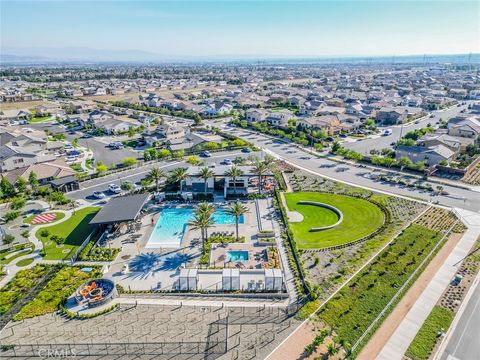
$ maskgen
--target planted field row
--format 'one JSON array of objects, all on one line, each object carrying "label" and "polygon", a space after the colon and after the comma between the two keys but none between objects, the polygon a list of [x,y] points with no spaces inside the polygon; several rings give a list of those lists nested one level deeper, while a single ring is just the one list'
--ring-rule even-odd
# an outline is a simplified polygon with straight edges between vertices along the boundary
[{"label": "planted field row", "polygon": [[430,207],[421,218],[416,221],[416,224],[427,227],[433,230],[438,231],[444,231],[450,228],[457,220],[456,216],[450,211],[442,208],[434,207]]},{"label": "planted field row", "polygon": [[99,267],[94,268],[92,272],[83,272],[80,267],[65,267],[57,273],[53,279],[49,281],[45,287],[41,290],[33,300],[26,304],[14,318],[16,321],[37,316],[42,315],[56,311],[64,300],[68,298],[78,287],[91,278],[100,276]]},{"label": "planted field row", "polygon": [[319,311],[319,317],[333,329],[339,337],[351,344],[355,344],[415,270],[440,240],[443,236],[440,232],[429,229],[419,225],[411,225],[400,235],[366,268],[362,271]]},{"label": "planted field row", "polygon": [[46,273],[49,266],[39,265],[32,268],[19,271],[7,285],[0,290],[0,316],[4,314],[19,300],[32,288],[39,283]]}]

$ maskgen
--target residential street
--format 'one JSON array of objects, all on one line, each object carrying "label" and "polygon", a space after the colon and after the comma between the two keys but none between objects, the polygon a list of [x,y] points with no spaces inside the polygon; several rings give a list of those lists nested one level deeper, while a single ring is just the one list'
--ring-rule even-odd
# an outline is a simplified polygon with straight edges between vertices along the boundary
[{"label": "residential street", "polygon": [[455,327],[447,343],[443,353],[440,353],[437,359],[446,360],[471,360],[480,359],[480,343],[479,339],[480,331],[480,286],[479,277],[477,277],[477,282],[476,287],[463,312],[459,319],[458,323]]},{"label": "residential street", "polygon": [[[170,160],[154,163],[152,163],[140,168],[132,169],[102,177],[93,180],[82,182],[80,190],[69,192],[68,197],[74,200],[78,200],[82,199],[91,202],[100,202],[105,200],[99,200],[92,197],[93,192],[96,191],[104,192],[108,196],[114,195],[108,191],[109,184],[115,184],[119,185],[126,180],[133,182],[133,183],[141,181],[149,172],[153,167],[157,167],[167,172],[179,167],[188,167],[189,165],[183,161]],[[240,151],[232,151],[228,152],[222,152],[213,154],[210,158],[201,158],[211,165],[214,163],[219,164],[223,159],[228,158],[232,160],[236,157],[262,156],[258,153],[253,152],[249,153],[244,153]]]},{"label": "residential street", "polygon": [[394,184],[384,183],[370,179],[371,171],[351,165],[340,164],[325,157],[319,158],[308,153],[291,144],[287,144],[258,133],[252,133],[243,129],[227,127],[223,130],[253,143],[261,148],[266,152],[293,164],[310,172],[356,186],[366,187],[377,191],[415,198],[426,201],[437,201],[442,205],[475,211],[480,211],[480,192],[462,188],[446,185],[442,186],[449,195],[437,195],[433,196],[427,191],[404,187]]},{"label": "residential street", "polygon": [[368,155],[370,150],[375,149],[379,150],[390,147],[392,142],[396,142],[398,140],[408,132],[417,129],[425,127],[430,123],[434,127],[441,120],[445,121],[460,114],[462,110],[467,109],[469,102],[467,102],[467,105],[462,105],[459,107],[455,106],[447,109],[431,112],[435,117],[426,116],[417,121],[419,123],[412,122],[406,125],[386,126],[380,128],[382,132],[386,129],[392,129],[392,134],[388,136],[378,135],[372,138],[361,139],[353,142],[344,141],[342,145],[347,148]]}]

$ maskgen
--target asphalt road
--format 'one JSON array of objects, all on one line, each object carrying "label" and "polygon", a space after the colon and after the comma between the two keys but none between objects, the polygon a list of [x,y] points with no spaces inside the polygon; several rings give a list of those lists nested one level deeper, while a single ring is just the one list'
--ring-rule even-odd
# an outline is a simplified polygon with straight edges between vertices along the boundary
[{"label": "asphalt road", "polygon": [[[67,193],[67,195],[70,199],[75,200],[83,199],[92,203],[104,201],[104,200],[95,199],[92,195],[94,191],[98,191],[103,192],[107,197],[115,195],[108,191],[108,186],[111,184],[116,184],[120,186],[122,182],[127,180],[134,183],[139,182],[144,178],[153,167],[157,167],[161,169],[165,172],[169,172],[176,168],[190,166],[183,161],[171,160],[169,161],[159,162],[154,164],[150,164],[144,167],[133,169],[80,183],[80,190]],[[256,152],[246,153],[239,151],[231,151],[229,152],[214,153],[210,158],[201,158],[204,160],[210,165],[214,163],[219,164],[222,159],[228,158],[232,160],[237,157],[246,157],[254,155],[260,157],[260,153]]]},{"label": "asphalt road", "polygon": [[441,357],[441,360],[480,360],[480,285],[477,284],[475,291],[466,306],[457,325],[454,330]]},{"label": "asphalt road", "polygon": [[[462,208],[477,212],[480,210],[480,193],[472,190],[459,188],[453,186],[443,185],[444,190],[449,195],[438,195],[432,196],[430,192],[377,181],[377,180],[370,178],[371,172],[370,170],[351,165],[341,164],[325,157],[318,158],[300,149],[292,144],[287,144],[278,140],[272,139],[262,134],[249,132],[239,128],[225,127],[223,130],[253,143],[262,149],[266,152],[292,163],[304,169],[326,177],[356,186],[360,186],[388,193],[420,199],[426,201],[437,201],[441,204],[447,206]],[[388,171],[379,171],[378,173],[385,173]],[[398,176],[408,177],[400,173]],[[389,173],[395,173],[395,171],[390,170]]]},{"label": "asphalt road", "polygon": [[115,137],[96,138],[94,137],[86,139],[81,139],[82,133],[78,131],[76,134],[72,135],[65,131],[67,130],[55,123],[47,122],[40,122],[38,123],[33,123],[26,125],[18,125],[22,128],[31,128],[37,130],[48,130],[54,133],[63,133],[69,142],[76,138],[81,138],[79,140],[79,145],[92,151],[94,159],[102,162],[108,166],[113,163],[121,163],[125,157],[133,157],[137,158],[140,154],[130,149],[126,148],[115,150],[105,147],[109,142],[118,141]]},{"label": "asphalt road", "polygon": [[[93,152],[93,159],[97,161],[101,161],[108,166],[112,164],[116,164],[121,163],[124,158],[129,157],[139,158],[140,154],[128,148],[117,149],[115,150],[111,149],[106,145],[110,142],[118,141],[114,138],[109,138],[100,140],[94,137],[86,139],[79,138],[79,145],[88,149]],[[81,136],[81,132],[75,135],[65,134],[68,141],[72,141],[74,138],[78,138]]]},{"label": "asphalt road", "polygon": [[345,141],[341,142],[343,146],[349,149],[354,150],[363,154],[369,154],[370,150],[375,149],[379,150],[391,147],[391,143],[397,141],[408,132],[420,128],[426,127],[429,122],[433,126],[439,126],[435,124],[441,120],[446,121],[451,118],[457,116],[462,110],[467,108],[468,103],[459,107],[455,106],[451,108],[432,112],[433,117],[427,116],[418,120],[418,123],[412,122],[403,126],[401,125],[381,127],[382,134],[385,129],[392,129],[392,134],[388,136],[379,135],[372,138],[361,139],[353,142]]}]

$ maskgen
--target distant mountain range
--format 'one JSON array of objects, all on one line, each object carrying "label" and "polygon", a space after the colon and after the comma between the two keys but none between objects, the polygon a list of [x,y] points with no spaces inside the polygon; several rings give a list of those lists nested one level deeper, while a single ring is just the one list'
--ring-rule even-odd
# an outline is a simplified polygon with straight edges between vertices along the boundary
[{"label": "distant mountain range", "polygon": [[66,47],[64,48],[3,48],[0,55],[0,61],[1,65],[20,64],[76,63],[158,63],[181,62],[204,62],[271,63],[287,63],[291,64],[298,63],[368,63],[372,64],[403,63],[480,63],[480,54],[429,55],[385,56],[303,56],[299,57],[289,56],[271,56],[267,55],[249,56],[234,55],[226,56],[196,56],[184,57],[158,54],[153,52],[138,50],[113,50],[95,49],[80,47]]}]

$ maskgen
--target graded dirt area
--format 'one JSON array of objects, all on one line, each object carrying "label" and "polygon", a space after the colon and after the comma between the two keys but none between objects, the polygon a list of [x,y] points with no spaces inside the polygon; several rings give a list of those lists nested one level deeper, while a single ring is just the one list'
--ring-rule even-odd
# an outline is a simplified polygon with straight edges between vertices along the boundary
[{"label": "graded dirt area", "polygon": [[25,101],[6,103],[1,103],[0,106],[0,110],[8,110],[21,109],[25,109],[29,110],[39,105],[51,105],[54,103],[44,100],[36,100],[32,101]]},{"label": "graded dirt area", "polygon": [[311,343],[315,336],[316,332],[315,325],[311,322],[304,322],[297,330],[278,348],[271,354],[265,360],[287,360],[302,359],[304,358],[302,354],[304,350],[305,346]]},{"label": "graded dirt area", "polygon": [[462,234],[451,234],[446,244],[439,251],[406,294],[376,332],[367,344],[362,350],[357,359],[362,360],[370,360],[376,358],[396,329],[427,286],[434,275],[438,271],[462,236]]}]

